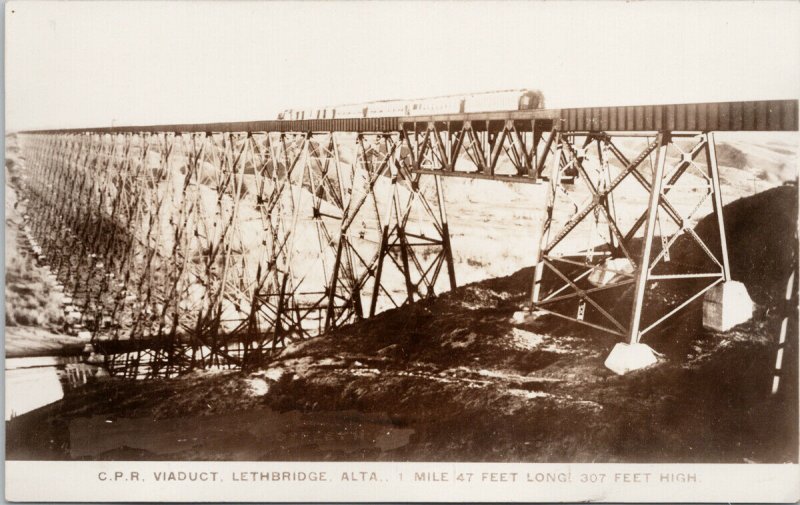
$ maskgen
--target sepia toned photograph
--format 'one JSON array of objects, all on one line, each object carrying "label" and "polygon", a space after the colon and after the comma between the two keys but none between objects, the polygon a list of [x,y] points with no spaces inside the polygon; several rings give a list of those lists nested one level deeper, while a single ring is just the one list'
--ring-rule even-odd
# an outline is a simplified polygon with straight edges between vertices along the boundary
[{"label": "sepia toned photograph", "polygon": [[[5,10],[5,421],[6,499],[17,501],[206,500],[222,501],[441,500],[673,500],[713,496],[719,501],[798,499],[798,99],[800,95],[800,6],[791,3],[681,2],[7,2]],[[727,485],[777,471],[773,489],[738,494]],[[70,472],[73,490],[45,484],[44,468]]]}]

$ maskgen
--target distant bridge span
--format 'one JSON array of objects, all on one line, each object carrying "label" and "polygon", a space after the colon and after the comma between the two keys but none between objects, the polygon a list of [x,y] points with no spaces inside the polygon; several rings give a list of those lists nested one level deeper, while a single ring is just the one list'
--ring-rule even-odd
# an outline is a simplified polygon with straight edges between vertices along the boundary
[{"label": "distant bridge span", "polygon": [[[547,202],[539,245],[530,248],[536,269],[530,300],[537,309],[635,341],[716,285],[730,279],[714,131],[798,131],[798,100],[536,110],[427,116],[143,126],[30,131],[20,134],[26,162],[27,230],[35,249],[66,287],[97,348],[106,353],[110,371],[128,376],[167,376],[205,366],[255,367],[268,353],[291,342],[457,286],[445,204],[443,175],[542,184]],[[682,299],[643,314],[657,283],[685,283]],[[715,215],[720,233],[713,242],[696,235],[690,226],[703,214]],[[689,264],[670,257],[685,242],[698,250]],[[557,227],[554,217],[566,208],[572,210]]]}]

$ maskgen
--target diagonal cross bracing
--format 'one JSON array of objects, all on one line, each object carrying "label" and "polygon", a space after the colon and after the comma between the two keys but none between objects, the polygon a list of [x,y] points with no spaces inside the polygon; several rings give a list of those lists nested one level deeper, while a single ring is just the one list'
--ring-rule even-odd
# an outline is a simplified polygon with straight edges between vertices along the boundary
[{"label": "diagonal cross bracing", "polygon": [[[433,192],[406,166],[409,162],[401,132],[348,134],[296,132],[171,132],[113,133],[25,134],[21,140],[31,169],[27,186],[31,232],[43,245],[41,258],[55,267],[79,311],[80,323],[92,332],[94,346],[105,355],[110,372],[130,378],[170,376],[203,367],[250,367],[294,340],[306,338],[397,305],[432,295],[443,286],[440,275],[446,262],[452,288],[455,284],[440,181]],[[421,248],[434,251],[423,256],[414,251]]]},{"label": "diagonal cross bracing", "polygon": [[[542,244],[538,258],[532,301],[537,309],[583,324],[625,337],[634,342],[691,303],[716,284],[730,278],[721,212],[720,187],[712,134],[659,132],[652,141],[645,137],[645,147],[629,158],[618,143],[626,141],[628,150],[633,150],[636,138],[599,132],[556,136],[556,155],[551,158],[550,203],[543,227]],[[559,209],[568,209],[559,202],[559,195],[566,192],[563,172],[574,165],[579,175],[570,192],[589,195],[589,203],[567,215],[555,237],[549,238]],[[715,253],[691,227],[705,211],[716,217],[721,248]],[[657,283],[681,281],[680,299],[665,303],[660,301]],[[629,225],[613,211],[615,198],[640,206]],[[592,140],[599,144],[597,159],[592,159],[585,148]],[[613,153],[618,165],[614,167],[603,155]],[[681,203],[666,198],[671,192],[681,197]],[[603,235],[600,221],[605,221],[608,231]],[[583,248],[577,245],[588,238],[589,245]],[[691,264],[686,263],[683,257],[691,258]],[[698,160],[705,153],[705,162]],[[634,199],[637,187],[640,196]]]}]

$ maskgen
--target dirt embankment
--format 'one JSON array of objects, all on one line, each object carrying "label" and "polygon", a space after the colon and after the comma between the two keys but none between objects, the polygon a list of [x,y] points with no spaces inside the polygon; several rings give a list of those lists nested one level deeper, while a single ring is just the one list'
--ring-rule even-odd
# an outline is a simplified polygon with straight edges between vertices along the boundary
[{"label": "dirt embankment", "polygon": [[[698,303],[657,332],[648,333],[646,342],[666,357],[655,367],[618,377],[601,364],[616,340],[602,333],[546,317],[518,325],[511,317],[528,295],[532,271],[526,268],[510,276],[469,285],[439,297],[385,313],[333,333],[290,346],[263,370],[250,373],[193,374],[176,380],[144,382],[106,381],[69,394],[58,404],[15,420],[9,427],[9,457],[29,455],[70,458],[70,423],[85,423],[86,418],[206,419],[235,439],[251,439],[248,459],[315,459],[622,462],[796,462],[798,458],[796,360],[788,358],[778,395],[771,394],[781,300],[790,266],[797,197],[797,187],[785,186],[736,202],[726,208],[733,277],[746,283],[758,305],[755,319],[723,335],[702,330]],[[385,417],[394,429],[414,432],[402,444],[386,449],[365,447],[348,452],[326,446],[312,436],[301,446],[288,446],[283,442],[265,443],[261,433],[236,422],[263,410],[317,417],[345,411]],[[93,456],[104,458],[237,459],[243,454],[200,437],[170,452],[154,455],[128,439],[125,446]],[[357,417],[337,418],[337,436],[359,430],[364,422]],[[791,326],[788,356],[796,356],[797,324]],[[713,226],[704,220],[696,229],[704,237],[712,236]],[[308,429],[306,423],[284,427],[291,436]]]}]

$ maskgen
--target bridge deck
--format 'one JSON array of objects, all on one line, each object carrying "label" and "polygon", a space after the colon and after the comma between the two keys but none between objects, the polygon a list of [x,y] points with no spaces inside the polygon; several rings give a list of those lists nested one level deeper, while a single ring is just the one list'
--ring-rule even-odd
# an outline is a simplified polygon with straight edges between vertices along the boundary
[{"label": "bridge deck", "polygon": [[29,131],[24,133],[74,133],[91,132],[100,133],[173,132],[177,133],[210,132],[370,132],[417,131],[427,128],[428,123],[434,122],[446,129],[460,129],[465,122],[470,122],[473,129],[480,131],[501,129],[508,120],[520,131],[530,131],[533,127],[551,129],[554,125],[562,131],[607,131],[624,132],[647,131],[798,131],[798,99],[784,100],[722,102],[654,105],[570,108],[451,114],[427,116],[300,120],[275,120],[197,124],[152,125]]}]

